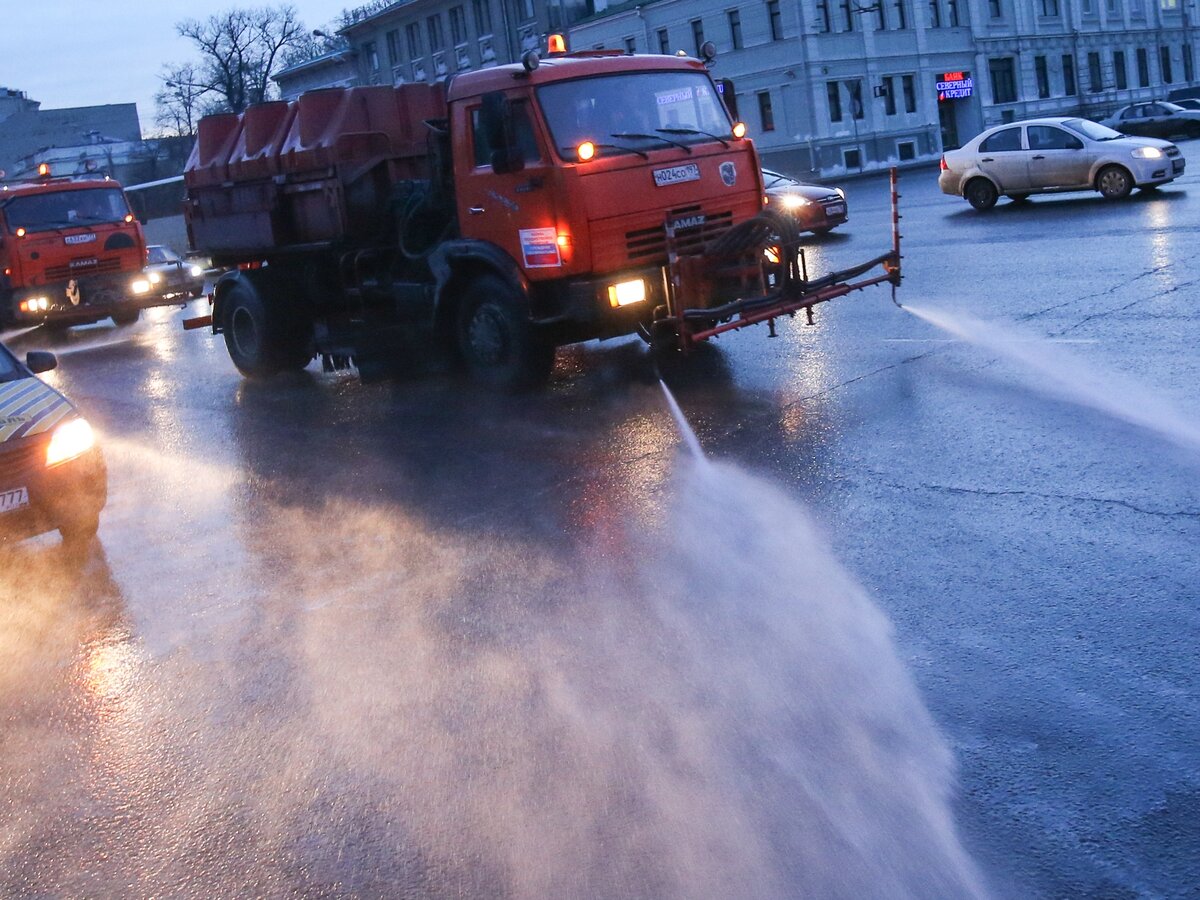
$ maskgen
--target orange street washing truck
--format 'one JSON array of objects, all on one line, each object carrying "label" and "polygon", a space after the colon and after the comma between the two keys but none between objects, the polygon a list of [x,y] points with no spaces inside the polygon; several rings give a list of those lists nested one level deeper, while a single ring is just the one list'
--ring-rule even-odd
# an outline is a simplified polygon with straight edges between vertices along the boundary
[{"label": "orange street washing truck", "polygon": [[150,297],[150,284],[143,274],[147,252],[141,226],[132,213],[121,185],[105,177],[56,178],[43,163],[35,180],[0,185],[0,325],[49,323],[65,326],[90,323],[110,316],[117,324],[133,323]]},{"label": "orange street washing truck", "polygon": [[[322,89],[234,114],[204,117],[185,174],[185,210],[192,246],[228,271],[216,283],[211,314],[184,323],[221,333],[238,370],[251,378],[302,367],[318,355],[328,370],[354,365],[364,377],[390,371],[407,348],[444,345],[480,380],[510,387],[534,383],[549,375],[556,345],[639,332],[649,342],[683,351],[716,334],[786,315],[870,284],[900,282],[898,230],[890,252],[849,271],[808,280],[793,223],[765,209],[761,169],[755,147],[731,118],[704,63],[695,59],[605,51],[566,53],[560,46],[543,58],[531,51],[517,64],[459,74],[444,84]],[[852,283],[875,266],[882,272]]]}]

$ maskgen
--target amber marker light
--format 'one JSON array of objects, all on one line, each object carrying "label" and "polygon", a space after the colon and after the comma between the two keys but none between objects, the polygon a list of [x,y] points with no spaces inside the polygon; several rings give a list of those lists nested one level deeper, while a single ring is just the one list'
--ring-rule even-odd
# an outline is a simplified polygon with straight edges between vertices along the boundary
[{"label": "amber marker light", "polygon": [[26,233],[26,229],[23,227],[18,227],[16,230],[16,236],[19,238],[24,237]]},{"label": "amber marker light", "polygon": [[131,224],[133,222],[134,218],[132,214],[126,214],[123,221],[127,224]]},{"label": "amber marker light", "polygon": [[746,135],[747,131],[746,126],[743,122],[735,122],[731,130],[734,138],[739,139],[743,139]]},{"label": "amber marker light", "polygon": [[48,177],[51,173],[49,164],[44,162],[39,164],[38,169],[38,177]]},{"label": "amber marker light", "polygon": [[550,34],[548,40],[548,52],[552,54],[566,54],[566,45],[564,36],[561,34]]},{"label": "amber marker light", "polygon": [[595,157],[596,151],[596,147],[594,143],[590,141],[583,141],[577,148],[577,158],[582,162],[586,162],[591,160]]}]

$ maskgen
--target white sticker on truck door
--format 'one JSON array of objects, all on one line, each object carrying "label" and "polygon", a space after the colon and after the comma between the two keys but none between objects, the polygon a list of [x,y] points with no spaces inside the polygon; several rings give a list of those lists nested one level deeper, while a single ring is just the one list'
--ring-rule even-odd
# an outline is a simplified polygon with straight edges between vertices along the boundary
[{"label": "white sticker on truck door", "polygon": [[519,230],[521,247],[525,268],[538,268],[561,267],[562,263],[558,247],[556,230],[552,228],[537,228]]}]

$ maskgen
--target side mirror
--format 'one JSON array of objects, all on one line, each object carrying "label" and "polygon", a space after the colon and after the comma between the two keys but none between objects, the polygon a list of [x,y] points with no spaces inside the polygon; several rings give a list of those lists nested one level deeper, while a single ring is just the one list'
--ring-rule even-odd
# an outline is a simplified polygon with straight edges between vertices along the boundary
[{"label": "side mirror", "polygon": [[40,374],[55,369],[58,365],[56,356],[53,353],[44,351],[29,351],[26,356],[26,365],[29,370],[35,374]]},{"label": "side mirror", "polygon": [[516,142],[514,118],[511,105],[503,93],[496,91],[484,95],[480,115],[480,127],[483,139],[490,150],[490,159],[493,170],[496,174],[507,174],[521,171],[524,167],[524,156]]}]

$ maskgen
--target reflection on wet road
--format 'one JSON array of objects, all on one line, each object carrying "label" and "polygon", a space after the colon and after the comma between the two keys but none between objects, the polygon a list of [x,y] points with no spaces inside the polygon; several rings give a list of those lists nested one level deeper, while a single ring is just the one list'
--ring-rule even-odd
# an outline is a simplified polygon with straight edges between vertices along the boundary
[{"label": "reflection on wet road", "polygon": [[[135,327],[5,335],[16,350],[51,348],[63,356],[53,378],[98,425],[110,471],[110,500],[96,545],[74,555],[46,537],[2,551],[0,570],[0,896],[762,897],[1180,895],[1188,885],[1200,767],[1192,729],[1198,694],[1193,659],[1200,509],[1193,459],[1139,431],[1026,389],[1008,361],[954,341],[894,309],[883,292],[830,303],[815,325],[733,335],[665,375],[714,466],[690,465],[645,353],[636,340],[566,349],[547,392],[498,399],[444,375],[367,385],[314,371],[268,383],[242,382],[212,335],[181,333],[175,310],[156,310]],[[1200,220],[1192,199],[1086,206],[1075,199],[1037,201],[983,220],[916,183],[910,186],[908,296],[1078,341],[1071,349],[1155,386],[1195,422],[1195,317],[1180,290],[1181,229]],[[882,182],[862,182],[847,235],[818,242],[809,264],[859,257],[888,236]],[[1095,225],[1099,275],[1063,271],[1066,225]],[[1030,280],[1018,297],[1000,288],[1018,251]],[[949,228],[960,243],[954,264],[935,251]]]}]

